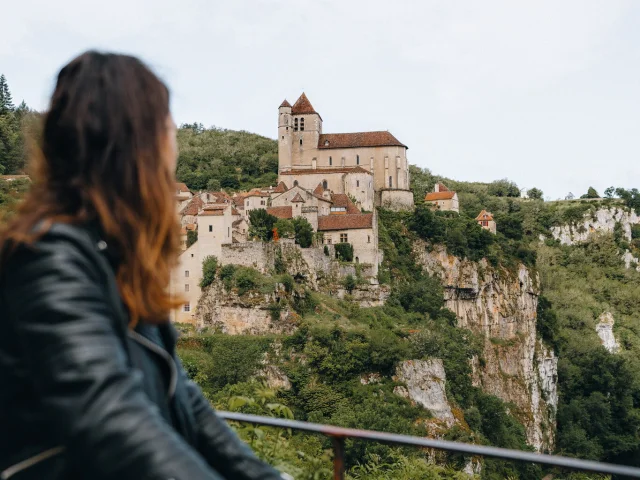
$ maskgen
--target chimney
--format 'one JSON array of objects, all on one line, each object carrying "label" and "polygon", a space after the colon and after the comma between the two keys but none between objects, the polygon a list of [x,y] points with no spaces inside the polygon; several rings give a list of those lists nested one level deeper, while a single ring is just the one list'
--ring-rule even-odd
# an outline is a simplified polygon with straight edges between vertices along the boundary
[{"label": "chimney", "polygon": [[440,190],[440,185],[438,181],[435,185],[435,193],[438,193]]}]

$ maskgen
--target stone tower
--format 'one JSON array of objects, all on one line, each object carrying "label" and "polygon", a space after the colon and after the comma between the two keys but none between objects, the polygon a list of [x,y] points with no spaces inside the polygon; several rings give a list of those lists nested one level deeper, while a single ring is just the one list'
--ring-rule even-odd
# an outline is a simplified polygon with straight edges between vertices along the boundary
[{"label": "stone tower", "polygon": [[[303,92],[291,109],[292,142],[291,147],[291,166],[293,169],[301,167],[316,169],[315,152],[317,152],[319,139],[322,132],[322,118],[315,110],[305,94]],[[309,163],[309,156],[313,157]]]},{"label": "stone tower", "polygon": [[291,169],[293,134],[293,126],[291,112],[292,108],[288,101],[285,99],[279,107],[278,124],[278,140],[279,144],[278,148],[279,164],[279,168],[285,170]]}]

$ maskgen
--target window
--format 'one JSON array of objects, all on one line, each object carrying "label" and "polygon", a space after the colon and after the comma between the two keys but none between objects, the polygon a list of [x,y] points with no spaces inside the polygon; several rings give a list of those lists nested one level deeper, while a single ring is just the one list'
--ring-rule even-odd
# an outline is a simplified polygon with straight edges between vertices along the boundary
[{"label": "window", "polygon": [[209,225],[209,232],[213,232],[213,226],[211,225]]},{"label": "window", "polygon": [[286,128],[286,131],[288,131],[288,125]]},{"label": "window", "polygon": [[359,257],[355,257],[356,264],[359,264]]},{"label": "window", "polygon": [[261,200],[261,205],[265,206],[264,205],[266,204],[264,200]]},{"label": "window", "polygon": [[301,118],[300,121],[300,131],[304,131],[304,118]]},{"label": "window", "polygon": [[393,180],[392,176],[389,176],[389,188],[392,188],[393,186]]},{"label": "window", "polygon": [[367,243],[371,243],[371,238],[369,234],[367,237],[368,240]]},{"label": "window", "polygon": [[328,182],[325,180],[323,180],[322,185],[324,190],[327,190],[328,188]]},{"label": "window", "polygon": [[326,243],[328,244],[332,244],[332,237],[330,236],[329,235],[326,239]]},{"label": "window", "polygon": [[230,235],[230,227],[228,227],[228,238]]},{"label": "window", "polygon": [[346,213],[346,207],[338,206],[334,207],[331,207],[330,210],[332,212],[339,212]]},{"label": "window", "polygon": [[185,292],[189,292],[190,285],[189,284],[185,284],[184,289],[185,287]]},{"label": "window", "polygon": [[330,143],[329,142],[328,140],[325,140],[324,145],[326,147],[328,147]]},{"label": "window", "polygon": [[282,136],[281,139],[284,140],[284,136]]},{"label": "window", "polygon": [[298,131],[298,120],[296,117],[294,120],[294,131]]},{"label": "window", "polygon": [[345,233],[341,233],[340,236],[340,243],[347,243],[348,241],[348,235]]},{"label": "window", "polygon": [[183,309],[184,312],[190,312],[190,302],[189,304],[188,302],[184,304]]},{"label": "window", "polygon": [[189,277],[189,270],[186,270],[185,273],[185,277]]},{"label": "window", "polygon": [[210,200],[210,195],[211,194],[207,193],[207,202],[211,201]]},{"label": "window", "polygon": [[488,226],[488,221],[484,220],[482,222],[483,227],[484,226]]},{"label": "window", "polygon": [[293,184],[295,188],[297,185],[298,187],[298,182],[296,179]]},{"label": "window", "polygon": [[357,165],[360,165],[360,158],[358,154],[356,157],[356,161]]},{"label": "window", "polygon": [[358,179],[356,182],[356,186],[359,187],[360,185],[360,183]]},{"label": "window", "polygon": [[248,208],[249,204],[249,200],[246,201],[246,205]]},{"label": "window", "polygon": [[193,252],[191,255],[192,259],[194,256]]},{"label": "window", "polygon": [[332,166],[332,158],[333,157],[329,156],[329,165]]}]

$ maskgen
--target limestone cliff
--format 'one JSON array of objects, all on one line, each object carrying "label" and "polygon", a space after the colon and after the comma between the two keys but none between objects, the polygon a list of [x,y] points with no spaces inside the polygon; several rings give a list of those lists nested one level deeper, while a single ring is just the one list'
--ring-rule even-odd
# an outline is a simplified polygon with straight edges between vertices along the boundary
[{"label": "limestone cliff", "polygon": [[424,242],[416,242],[415,247],[416,259],[427,272],[441,279],[445,292],[445,302],[447,307],[456,313],[459,326],[467,328],[484,337],[484,346],[481,358],[473,359],[474,383],[488,393],[493,394],[513,405],[512,412],[525,426],[528,442],[538,451],[552,450],[554,443],[554,433],[557,404],[557,359],[552,351],[539,340],[536,334],[536,319],[539,289],[537,274],[531,272],[522,264],[516,273],[494,268],[485,261],[473,262],[448,255],[442,246],[430,250]]},{"label": "limestone cliff", "polygon": [[572,224],[551,227],[552,237],[564,245],[571,245],[587,241],[592,234],[597,233],[614,233],[617,223],[621,227],[623,236],[627,241],[631,241],[631,233],[632,225],[640,223],[640,217],[634,212],[622,207],[598,208],[593,212],[587,212],[582,220]]}]

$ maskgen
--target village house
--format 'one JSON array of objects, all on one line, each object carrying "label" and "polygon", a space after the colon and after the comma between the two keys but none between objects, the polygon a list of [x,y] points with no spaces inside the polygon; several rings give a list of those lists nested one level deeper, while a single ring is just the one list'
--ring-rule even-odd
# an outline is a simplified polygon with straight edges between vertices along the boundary
[{"label": "village house", "polygon": [[175,197],[179,209],[183,208],[186,204],[193,196],[193,195],[185,183],[176,182]]},{"label": "village house", "polygon": [[434,192],[427,193],[424,200],[426,204],[428,204],[433,211],[453,211],[459,214],[459,205],[457,193],[449,190],[443,183],[435,183]]},{"label": "village house", "polygon": [[279,169],[279,180],[285,183],[288,188],[299,185],[306,189],[313,189],[319,184],[331,192],[351,195],[359,208],[371,212],[376,205],[399,210],[413,208],[413,195],[409,188],[410,180],[406,152],[409,148],[387,131],[330,134],[323,133],[323,121],[303,92],[293,106],[285,100],[279,108],[278,133]]},{"label": "village house", "polygon": [[491,213],[486,211],[487,210],[482,210],[476,218],[476,220],[481,227],[489,231],[494,234],[496,234],[496,223]]}]

